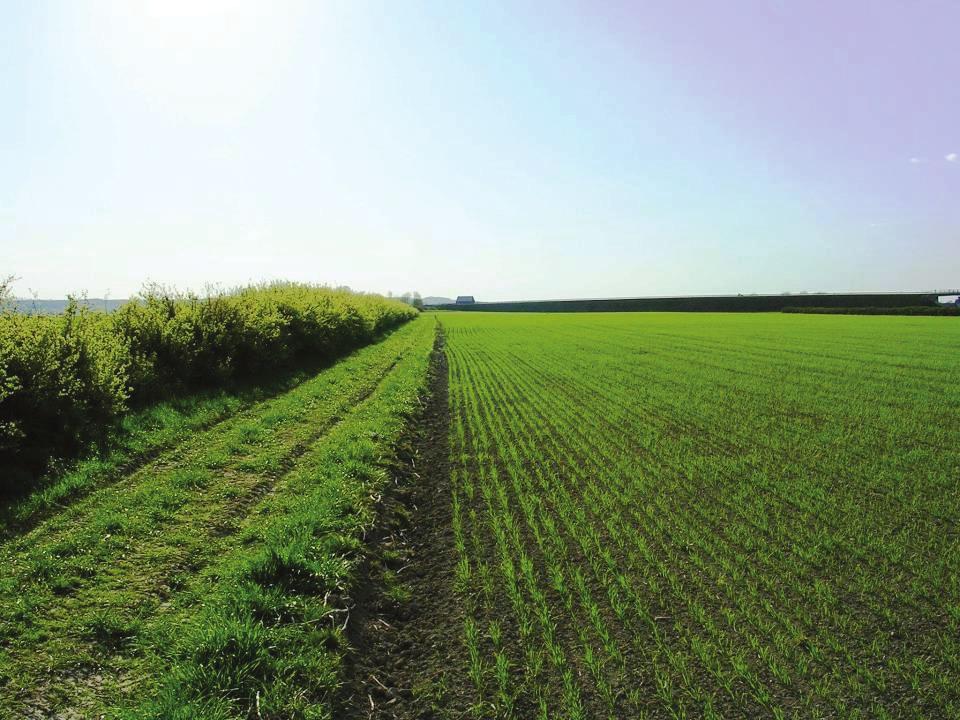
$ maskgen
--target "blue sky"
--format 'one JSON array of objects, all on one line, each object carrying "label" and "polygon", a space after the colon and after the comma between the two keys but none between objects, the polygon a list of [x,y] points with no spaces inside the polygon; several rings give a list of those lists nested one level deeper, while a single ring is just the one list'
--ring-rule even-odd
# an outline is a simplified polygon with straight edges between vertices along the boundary
[{"label": "blue sky", "polygon": [[960,285],[960,4],[952,2],[781,2],[748,0],[732,6],[713,2],[576,3],[260,3],[211,0],[48,2],[6,2],[0,34],[0,274],[17,274],[16,292],[51,297],[77,291],[126,297],[147,279],[188,288],[279,278],[352,285],[357,289],[507,299],[740,292],[933,289]]}]

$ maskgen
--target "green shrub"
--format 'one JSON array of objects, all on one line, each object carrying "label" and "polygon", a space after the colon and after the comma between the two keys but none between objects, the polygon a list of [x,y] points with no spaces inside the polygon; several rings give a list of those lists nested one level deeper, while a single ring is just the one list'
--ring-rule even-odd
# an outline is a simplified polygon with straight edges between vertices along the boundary
[{"label": "green shrub", "polygon": [[327,359],[368,342],[379,332],[412,318],[416,313],[406,305],[381,298],[297,284],[278,283],[244,288],[233,292],[209,291],[205,297],[174,292],[159,286],[149,286],[138,298],[116,311],[114,321],[130,344],[132,376],[131,381],[137,395],[148,397],[164,394],[172,387],[201,387],[279,367],[306,355]]},{"label": "green shrub", "polygon": [[0,321],[0,460],[5,465],[32,468],[41,465],[54,448],[62,454],[75,453],[97,436],[106,424],[124,410],[128,392],[128,347],[124,337],[116,332],[107,316],[84,308],[72,300],[64,314],[49,316],[24,315],[6,311]]},{"label": "green shrub", "polygon": [[[111,314],[89,310],[72,299],[66,312],[55,316],[25,315],[0,306],[0,464],[6,469],[0,480],[0,492],[15,489],[52,457],[74,455],[98,437],[133,402],[140,404],[187,390],[219,386],[309,358],[330,359],[372,341],[378,333],[415,317],[417,312],[409,306],[379,297],[302,284],[274,283],[229,291],[209,290],[203,297],[149,284],[140,295]],[[0,305],[5,302],[9,282],[0,282]]]}]

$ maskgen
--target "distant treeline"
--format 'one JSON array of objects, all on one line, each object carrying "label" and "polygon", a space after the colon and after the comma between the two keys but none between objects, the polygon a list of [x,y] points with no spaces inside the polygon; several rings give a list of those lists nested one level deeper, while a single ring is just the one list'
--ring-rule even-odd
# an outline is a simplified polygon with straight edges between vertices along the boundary
[{"label": "distant treeline", "polygon": [[[199,296],[151,285],[139,296],[108,315],[72,300],[61,315],[30,315],[14,311],[7,300],[0,314],[0,475],[0,491],[9,490],[27,474],[36,472],[52,457],[72,456],[101,436],[105,428],[130,407],[188,390],[221,386],[308,358],[331,358],[372,341],[378,333],[417,316],[417,310],[398,301],[301,284],[274,283]],[[7,289],[0,283],[0,299]]]},{"label": "distant treeline", "polygon": [[953,305],[939,305],[936,306],[884,307],[785,307],[781,312],[788,313],[817,314],[877,315],[926,316],[960,316],[960,308]]},{"label": "distant treeline", "polygon": [[442,305],[441,309],[496,312],[635,312],[639,311],[714,312],[779,312],[788,307],[861,308],[867,307],[884,308],[937,306],[937,295],[928,294],[889,293],[885,294],[836,294],[704,296],[616,299],[535,301],[478,303],[466,305]]}]

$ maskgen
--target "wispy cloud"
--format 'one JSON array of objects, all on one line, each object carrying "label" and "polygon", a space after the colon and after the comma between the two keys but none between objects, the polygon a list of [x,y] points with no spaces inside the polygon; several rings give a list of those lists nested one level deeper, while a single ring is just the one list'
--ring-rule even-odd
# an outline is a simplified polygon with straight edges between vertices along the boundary
[{"label": "wispy cloud", "polygon": [[924,162],[924,159],[919,157],[912,157],[908,159],[911,164],[919,164]]},{"label": "wispy cloud", "polygon": [[954,152],[946,155],[945,158],[948,162],[954,163],[960,160],[960,155]]}]

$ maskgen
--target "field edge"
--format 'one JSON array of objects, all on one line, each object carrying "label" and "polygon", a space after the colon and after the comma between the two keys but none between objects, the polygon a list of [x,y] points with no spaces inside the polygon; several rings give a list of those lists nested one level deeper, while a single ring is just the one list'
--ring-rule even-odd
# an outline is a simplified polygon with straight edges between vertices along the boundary
[{"label": "field edge", "polygon": [[461,681],[468,669],[464,646],[457,639],[462,631],[464,616],[454,586],[456,559],[450,502],[449,380],[442,328],[439,324],[428,375],[428,391],[422,411],[407,427],[393,473],[393,482],[386,487],[378,511],[378,521],[366,544],[366,557],[359,572],[348,640],[352,651],[346,656],[344,681],[336,707],[336,717],[348,720],[406,720],[425,717],[443,718],[450,709],[475,706],[475,698],[466,692],[468,686]]}]

